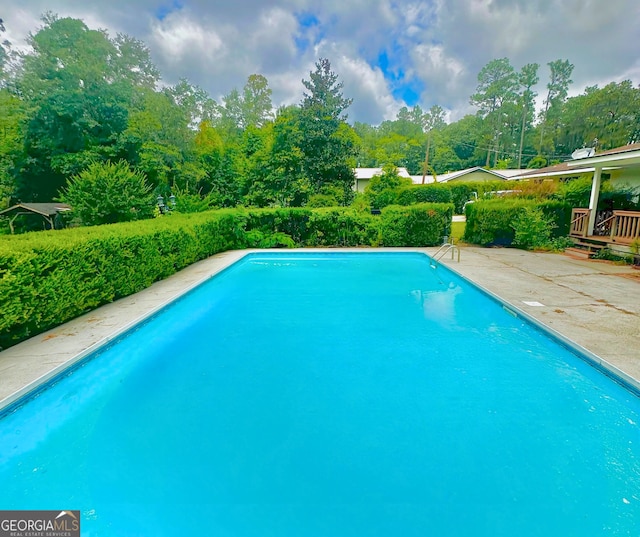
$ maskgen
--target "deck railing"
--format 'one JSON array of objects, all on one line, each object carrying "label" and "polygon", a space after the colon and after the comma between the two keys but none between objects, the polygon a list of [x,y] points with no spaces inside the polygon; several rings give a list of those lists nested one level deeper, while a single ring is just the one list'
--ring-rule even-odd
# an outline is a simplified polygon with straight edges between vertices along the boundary
[{"label": "deck railing", "polygon": [[587,235],[588,225],[590,210],[582,208],[573,208],[572,211],[570,227],[570,236],[579,237],[584,237]]},{"label": "deck railing", "polygon": [[630,211],[613,211],[610,239],[614,242],[623,243],[630,243],[640,239],[640,212]]},{"label": "deck railing", "polygon": [[[600,238],[604,242],[612,242],[624,244],[628,244],[640,239],[640,212],[634,211],[627,211],[615,210],[613,211],[601,211],[596,214],[595,225],[591,236],[595,238]],[[588,224],[590,213],[590,209],[578,208],[573,208],[570,226],[570,236],[578,238],[583,238],[588,236]]]}]

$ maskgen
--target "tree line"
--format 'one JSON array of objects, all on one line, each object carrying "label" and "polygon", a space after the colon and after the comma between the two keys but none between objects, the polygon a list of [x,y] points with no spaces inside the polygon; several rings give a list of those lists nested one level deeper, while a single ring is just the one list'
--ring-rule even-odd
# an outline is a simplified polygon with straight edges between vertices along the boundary
[{"label": "tree line", "polygon": [[[478,75],[478,86],[469,101],[478,111],[447,125],[444,110],[436,105],[425,111],[418,106],[401,108],[395,119],[376,126],[360,123],[349,124],[346,112],[352,101],[343,95],[343,86],[328,59],[320,59],[303,83],[304,93],[299,104],[274,109],[267,79],[258,73],[249,76],[243,88],[233,90],[217,103],[201,88],[184,79],[169,87],[160,87],[160,74],[143,42],[121,33],[112,38],[105,31],[90,29],[83,21],[45,14],[40,29],[29,37],[30,50],[19,55],[5,40],[0,47],[0,209],[16,201],[49,202],[79,191],[110,165],[131,171],[138,185],[142,176],[146,195],[176,195],[184,203],[190,200],[192,207],[348,205],[353,199],[353,167],[405,166],[411,174],[441,173],[478,165],[490,167],[539,167],[565,158],[576,148],[597,143],[601,150],[637,140],[640,129],[640,90],[629,81],[587,88],[581,95],[568,98],[573,67],[567,60],[551,61],[542,111],[536,115],[535,104],[540,65],[530,63],[517,72],[506,57],[489,62]],[[109,182],[96,189],[94,180],[93,198],[108,196]]]}]

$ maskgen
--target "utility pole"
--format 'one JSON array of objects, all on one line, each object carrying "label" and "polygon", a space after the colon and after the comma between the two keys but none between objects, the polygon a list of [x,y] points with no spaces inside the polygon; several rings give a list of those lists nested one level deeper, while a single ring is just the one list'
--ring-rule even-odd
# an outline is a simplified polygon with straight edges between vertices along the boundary
[{"label": "utility pole", "polygon": [[430,150],[431,134],[431,130],[429,130],[427,140],[426,150],[425,157],[425,162],[423,170],[422,183],[423,184],[425,184],[425,181],[428,168],[429,154]]}]

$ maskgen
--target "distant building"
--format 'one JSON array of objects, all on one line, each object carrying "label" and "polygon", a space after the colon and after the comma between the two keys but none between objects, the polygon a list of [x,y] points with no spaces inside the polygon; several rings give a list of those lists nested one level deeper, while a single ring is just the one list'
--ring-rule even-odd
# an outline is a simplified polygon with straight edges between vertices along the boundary
[{"label": "distant building", "polygon": [[[357,192],[364,192],[365,188],[369,183],[372,177],[383,174],[383,170],[382,166],[377,168],[355,168],[354,172],[355,174],[355,179],[354,190]],[[399,177],[411,178],[406,168],[400,167],[397,169]]]},{"label": "distant building", "polygon": [[[478,181],[486,181],[507,180],[522,173],[527,170],[514,169],[488,170],[478,166],[462,170],[440,174],[435,176],[429,175],[425,176],[424,184],[430,184],[435,182],[444,183],[455,181],[463,181],[467,182]],[[414,184],[422,184],[423,180],[422,175],[410,176]]]}]

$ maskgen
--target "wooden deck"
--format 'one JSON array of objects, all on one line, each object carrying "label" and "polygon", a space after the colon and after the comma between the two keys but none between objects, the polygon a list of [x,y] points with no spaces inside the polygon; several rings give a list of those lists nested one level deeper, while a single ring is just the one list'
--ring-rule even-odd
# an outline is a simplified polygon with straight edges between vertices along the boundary
[{"label": "wooden deck", "polygon": [[612,243],[627,246],[640,242],[640,212],[634,211],[599,211],[596,216],[593,234],[587,235],[590,210],[582,208],[573,208],[570,227],[570,237],[591,242],[601,243],[605,245]]}]

